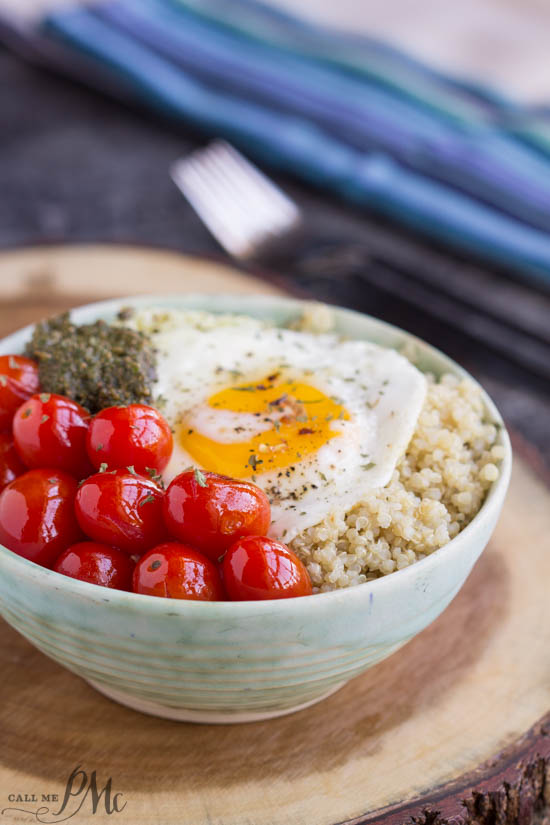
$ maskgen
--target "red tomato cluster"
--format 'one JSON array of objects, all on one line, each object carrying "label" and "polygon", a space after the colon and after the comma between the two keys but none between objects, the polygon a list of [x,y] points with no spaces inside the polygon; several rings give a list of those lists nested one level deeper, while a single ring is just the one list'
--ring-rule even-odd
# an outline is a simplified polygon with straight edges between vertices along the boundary
[{"label": "red tomato cluster", "polygon": [[257,600],[310,595],[313,588],[302,562],[284,544],[266,537],[271,518],[269,502],[264,492],[254,484],[199,470],[187,470],[176,477],[164,491],[160,475],[170,460],[173,446],[171,428],[159,412],[150,406],[133,404],[105,409],[92,417],[83,407],[66,397],[40,391],[37,365],[23,356],[0,356],[0,542],[19,555],[65,575],[102,586],[156,596],[200,600]]}]

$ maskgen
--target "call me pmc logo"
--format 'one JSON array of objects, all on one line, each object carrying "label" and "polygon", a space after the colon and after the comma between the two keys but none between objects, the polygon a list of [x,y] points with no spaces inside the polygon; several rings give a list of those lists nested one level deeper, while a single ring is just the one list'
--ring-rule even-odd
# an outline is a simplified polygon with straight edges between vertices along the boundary
[{"label": "call me pmc logo", "polygon": [[[95,769],[89,776],[79,765],[72,772],[67,781],[63,798],[59,807],[55,810],[46,805],[40,805],[36,810],[11,804],[0,812],[4,816],[16,813],[26,814],[42,825],[55,825],[70,819],[83,810],[95,815],[98,811],[110,815],[122,812],[126,806],[126,801],[122,801],[123,794],[119,792],[113,792],[112,777],[101,788],[98,783]],[[9,794],[8,802],[37,802],[35,794]],[[57,795],[41,794],[41,801],[58,801]]]}]

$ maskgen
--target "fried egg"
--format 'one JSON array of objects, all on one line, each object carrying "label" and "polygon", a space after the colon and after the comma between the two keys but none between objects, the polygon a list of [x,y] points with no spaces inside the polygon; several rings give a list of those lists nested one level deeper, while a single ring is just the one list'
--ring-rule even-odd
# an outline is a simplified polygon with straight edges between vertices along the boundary
[{"label": "fried egg", "polygon": [[160,408],[174,430],[174,452],[165,473],[166,482],[190,466],[254,482],[267,492],[272,508],[271,536],[286,542],[332,513],[349,510],[369,490],[387,484],[413,433],[426,395],[426,381],[421,372],[399,353],[362,340],[344,340],[333,334],[314,334],[278,328],[247,316],[217,316],[201,312],[156,312],[141,312],[133,323],[150,333],[157,351],[158,380],[154,389]]}]

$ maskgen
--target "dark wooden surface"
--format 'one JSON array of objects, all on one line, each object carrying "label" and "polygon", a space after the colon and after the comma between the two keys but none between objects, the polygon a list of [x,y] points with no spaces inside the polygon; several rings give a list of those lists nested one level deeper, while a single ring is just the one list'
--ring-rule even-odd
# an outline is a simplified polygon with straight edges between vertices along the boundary
[{"label": "dark wooden surface", "polygon": [[[0,50],[0,247],[5,249],[27,244],[99,241],[150,244],[194,253],[223,254],[170,180],[166,171],[174,159],[204,141],[204,137],[154,119],[146,113],[124,107],[81,86],[28,66],[6,51]],[[300,282],[299,287],[316,297],[367,311],[410,329],[446,351],[480,379],[498,403],[509,423],[536,445],[550,465],[550,388],[548,382],[529,375],[526,371],[418,309],[412,309],[401,299],[355,280],[341,282],[337,278],[312,275]],[[421,261],[441,262],[442,274],[453,256],[409,236],[391,226],[286,178],[277,179],[305,210],[312,236],[344,237],[347,242],[368,243],[370,237],[389,237]],[[288,277],[289,286],[296,288],[295,279]]]}]

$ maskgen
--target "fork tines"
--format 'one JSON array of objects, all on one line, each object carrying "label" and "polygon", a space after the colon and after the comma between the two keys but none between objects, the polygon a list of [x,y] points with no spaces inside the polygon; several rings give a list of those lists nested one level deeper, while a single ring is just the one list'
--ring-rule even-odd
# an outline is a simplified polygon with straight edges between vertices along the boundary
[{"label": "fork tines", "polygon": [[171,168],[172,179],[219,242],[232,256],[239,258],[249,257],[268,241],[286,233],[300,222],[300,212],[297,206],[276,186],[237,151],[225,141],[218,140],[192,154],[175,162]]}]

